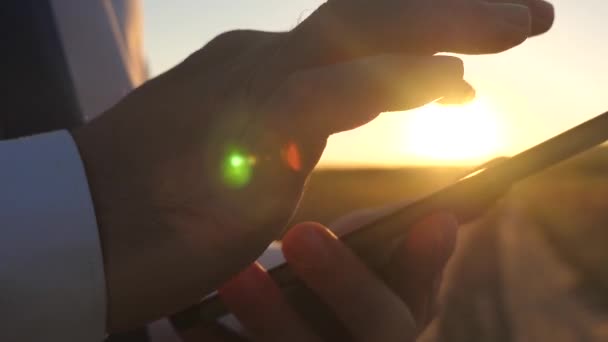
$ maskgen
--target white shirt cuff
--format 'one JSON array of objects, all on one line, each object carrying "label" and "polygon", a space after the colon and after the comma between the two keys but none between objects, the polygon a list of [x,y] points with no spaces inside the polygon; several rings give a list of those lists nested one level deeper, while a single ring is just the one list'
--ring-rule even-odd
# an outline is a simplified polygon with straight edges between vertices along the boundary
[{"label": "white shirt cuff", "polygon": [[102,254],[95,215],[86,177],[79,153],[70,134],[64,130],[26,138],[0,142],[0,341],[103,341],[105,334],[106,304]]}]

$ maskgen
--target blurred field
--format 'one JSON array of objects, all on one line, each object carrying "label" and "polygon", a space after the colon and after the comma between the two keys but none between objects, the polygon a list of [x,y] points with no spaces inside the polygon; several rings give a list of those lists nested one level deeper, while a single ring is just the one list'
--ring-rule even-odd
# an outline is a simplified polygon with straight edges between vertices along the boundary
[{"label": "blurred field", "polygon": [[[356,209],[379,206],[409,199],[416,199],[455,181],[469,170],[462,167],[419,167],[411,168],[405,167],[392,169],[320,169],[315,171],[311,178],[294,221],[313,220],[328,223],[340,216]],[[608,148],[597,148],[541,173],[522,183],[517,190],[529,195],[541,195],[550,199],[566,186],[571,190],[572,186],[581,188],[590,187],[594,188],[608,180]]]},{"label": "blurred field", "polygon": [[[462,230],[457,252],[450,265],[444,291],[445,308],[434,330],[438,337],[428,340],[507,341],[608,341],[608,147],[592,150],[537,175],[514,187],[488,216]],[[294,221],[314,220],[327,224],[341,216],[356,209],[379,206],[425,195],[454,181],[467,171],[462,168],[404,168],[400,169],[334,170],[320,170],[314,173]]]}]

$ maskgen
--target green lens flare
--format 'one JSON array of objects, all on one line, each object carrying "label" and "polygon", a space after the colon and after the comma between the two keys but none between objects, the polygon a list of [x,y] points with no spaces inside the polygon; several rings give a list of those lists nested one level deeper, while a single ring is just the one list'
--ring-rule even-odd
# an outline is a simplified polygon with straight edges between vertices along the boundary
[{"label": "green lens flare", "polygon": [[246,158],[244,156],[240,155],[232,155],[230,158],[230,166],[234,168],[239,168],[244,166],[246,162]]},{"label": "green lens flare", "polygon": [[236,188],[241,188],[249,184],[252,177],[253,166],[248,155],[241,151],[234,150],[227,153],[227,154],[223,163],[223,175],[224,181],[229,187]]}]

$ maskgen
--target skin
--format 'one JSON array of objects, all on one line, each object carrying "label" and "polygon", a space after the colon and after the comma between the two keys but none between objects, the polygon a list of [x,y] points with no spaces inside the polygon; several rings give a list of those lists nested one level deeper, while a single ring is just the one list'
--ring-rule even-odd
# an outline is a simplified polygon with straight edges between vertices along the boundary
[{"label": "skin", "polygon": [[[477,54],[501,52],[549,29],[553,20],[553,7],[541,0],[513,1],[521,5],[474,0],[380,0],[330,0],[291,32],[232,31],[221,35],[171,70],[139,87],[114,107],[90,123],[72,132],[85,166],[96,211],[102,245],[107,286],[109,332],[124,330],[183,309],[248,266],[285,228],[299,200],[306,180],[320,157],[330,135],[366,124],[381,112],[412,109],[432,101],[459,102],[472,98],[474,91],[463,79],[464,68],[459,58],[433,55],[440,51]],[[227,185],[221,171],[228,149],[236,145],[258,160],[247,186],[237,188]]]},{"label": "skin", "polygon": [[[248,341],[323,341],[322,336],[332,336],[332,340],[375,341],[411,341],[431,320],[434,309],[434,302],[444,267],[453,251],[456,241],[457,223],[451,215],[437,214],[415,225],[408,239],[397,247],[389,264],[384,268],[382,278],[371,272],[333,233],[317,223],[301,223],[288,232],[283,241],[283,251],[292,269],[321,299],[337,315],[338,323],[346,332],[347,337],[337,338],[335,331],[316,331],[310,327],[305,316],[301,315],[287,300],[262,267],[254,264],[233,278],[219,290],[225,303],[249,331]],[[218,326],[202,325],[180,333],[184,342],[245,340]],[[377,210],[370,213],[352,215],[338,230],[355,228],[382,214],[385,210]]]}]

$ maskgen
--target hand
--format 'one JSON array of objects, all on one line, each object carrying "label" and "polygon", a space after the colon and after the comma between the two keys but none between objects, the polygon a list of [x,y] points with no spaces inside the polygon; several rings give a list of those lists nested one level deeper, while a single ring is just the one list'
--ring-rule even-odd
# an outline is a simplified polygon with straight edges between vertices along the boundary
[{"label": "hand", "polygon": [[186,307],[253,261],[282,230],[288,221],[298,201],[306,179],[320,157],[329,135],[362,125],[385,111],[410,109],[438,99],[450,102],[465,101],[474,92],[464,80],[462,64],[456,57],[432,56],[437,51],[484,53],[503,51],[550,27],[553,14],[551,6],[541,0],[521,0],[524,6],[474,0],[414,0],[394,1],[330,0],[293,31],[282,33],[236,31],[223,34],[171,70],[143,85],[99,118],[73,132],[86,168],[100,229],[107,284],[108,306],[108,328],[110,332],[132,327]]},{"label": "hand", "polygon": [[[413,341],[416,336],[430,321],[434,312],[434,301],[441,279],[442,271],[454,248],[457,224],[451,216],[438,214],[420,223],[413,229],[409,239],[397,248],[384,272],[384,282],[370,271],[330,232],[318,224],[308,223],[298,225],[287,234],[283,243],[283,250],[293,270],[319,297],[336,316],[330,316],[321,312],[308,310],[308,316],[300,315],[301,310],[294,309],[268,275],[258,264],[254,264],[223,286],[220,292],[225,302],[246,328],[253,341],[344,341]],[[234,334],[217,326],[200,326],[180,333],[185,342],[237,340]],[[331,324],[327,324],[327,317],[338,317]],[[323,327],[319,328],[318,319],[326,320]],[[316,321],[310,328],[310,317]],[[374,213],[364,219],[373,218]]]}]

